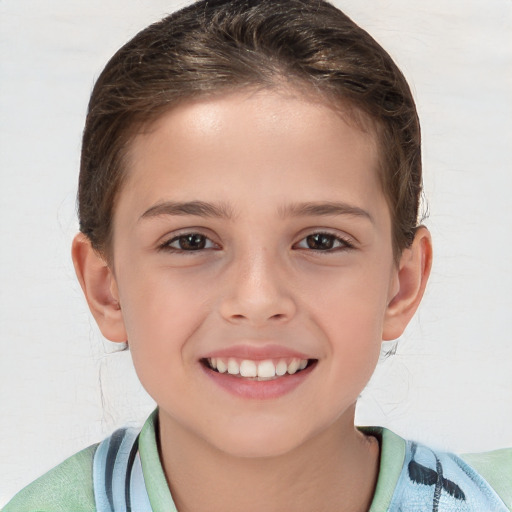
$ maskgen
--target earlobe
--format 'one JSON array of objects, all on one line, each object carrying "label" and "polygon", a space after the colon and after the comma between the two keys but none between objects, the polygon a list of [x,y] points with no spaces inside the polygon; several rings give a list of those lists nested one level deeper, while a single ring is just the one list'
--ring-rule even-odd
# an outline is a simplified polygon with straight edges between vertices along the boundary
[{"label": "earlobe", "polygon": [[125,342],[127,338],[114,275],[105,260],[94,250],[88,237],[79,232],[75,237],[72,244],[72,257],[75,271],[91,311],[103,335],[109,340],[115,342]]},{"label": "earlobe", "polygon": [[403,251],[400,259],[397,277],[397,286],[394,294],[388,304],[386,311],[382,336],[383,340],[394,340],[402,334],[421,302],[430,273],[432,262],[432,246],[430,233],[426,227],[420,226],[417,231],[412,245]]}]

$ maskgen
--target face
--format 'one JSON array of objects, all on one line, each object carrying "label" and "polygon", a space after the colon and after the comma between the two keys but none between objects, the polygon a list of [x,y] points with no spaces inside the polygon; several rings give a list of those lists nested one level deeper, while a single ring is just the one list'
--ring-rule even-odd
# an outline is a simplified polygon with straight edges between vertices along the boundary
[{"label": "face", "polygon": [[393,259],[390,215],[378,180],[376,144],[371,134],[365,133],[323,103],[312,101],[293,91],[243,91],[213,99],[190,102],[175,108],[132,142],[126,180],[119,197],[114,217],[112,293],[118,298],[135,367],[141,382],[160,407],[160,420],[165,427],[183,429],[193,437],[226,452],[246,456],[281,454],[308,441],[353,413],[355,401],[372,374],[379,355],[387,307],[397,289],[397,271]]}]

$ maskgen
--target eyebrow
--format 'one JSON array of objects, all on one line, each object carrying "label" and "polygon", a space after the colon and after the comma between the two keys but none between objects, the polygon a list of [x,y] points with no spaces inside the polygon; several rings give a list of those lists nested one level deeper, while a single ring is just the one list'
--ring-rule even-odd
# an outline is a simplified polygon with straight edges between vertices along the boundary
[{"label": "eyebrow", "polygon": [[368,211],[356,206],[341,202],[306,202],[304,203],[297,203],[284,206],[279,209],[279,213],[282,217],[295,216],[334,216],[345,215],[365,218],[374,224],[374,220]]},{"label": "eyebrow", "polygon": [[180,202],[166,201],[152,206],[141,215],[140,219],[156,217],[162,215],[183,216],[188,215],[204,217],[209,217],[229,219],[233,217],[233,213],[228,206],[220,203],[216,204],[199,201]]},{"label": "eyebrow", "polygon": [[[228,205],[221,203],[216,204],[202,201],[191,201],[185,202],[165,201],[152,206],[141,215],[140,219],[151,218],[164,215],[179,216],[183,216],[190,215],[195,216],[228,219],[232,219],[234,215],[232,210]],[[282,218],[297,216],[332,216],[347,215],[365,218],[374,224],[374,221],[370,214],[364,209],[342,202],[305,202],[285,205],[278,208],[278,213]]]}]

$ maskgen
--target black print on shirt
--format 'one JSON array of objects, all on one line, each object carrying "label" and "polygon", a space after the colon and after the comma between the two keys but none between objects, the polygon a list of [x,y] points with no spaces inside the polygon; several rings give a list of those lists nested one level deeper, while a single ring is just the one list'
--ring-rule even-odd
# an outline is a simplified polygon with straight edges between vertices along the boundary
[{"label": "black print on shirt", "polygon": [[415,461],[414,456],[416,452],[417,446],[414,442],[411,447],[412,455],[412,459],[408,465],[408,473],[411,480],[418,484],[431,486],[435,486],[432,512],[438,512],[441,495],[443,490],[456,499],[466,501],[465,495],[461,488],[453,482],[443,477],[443,466],[437,457],[433,452],[436,462],[436,470],[427,467]]}]

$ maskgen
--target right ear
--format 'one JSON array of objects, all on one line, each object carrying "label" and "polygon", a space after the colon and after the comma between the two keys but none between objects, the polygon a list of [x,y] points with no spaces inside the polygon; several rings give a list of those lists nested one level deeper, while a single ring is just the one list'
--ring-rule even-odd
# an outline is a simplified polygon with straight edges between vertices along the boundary
[{"label": "right ear", "polygon": [[115,277],[107,263],[93,248],[89,238],[82,233],[75,235],[72,245],[72,257],[75,271],[91,311],[104,337],[113,342],[127,342],[127,336],[121,309]]}]

